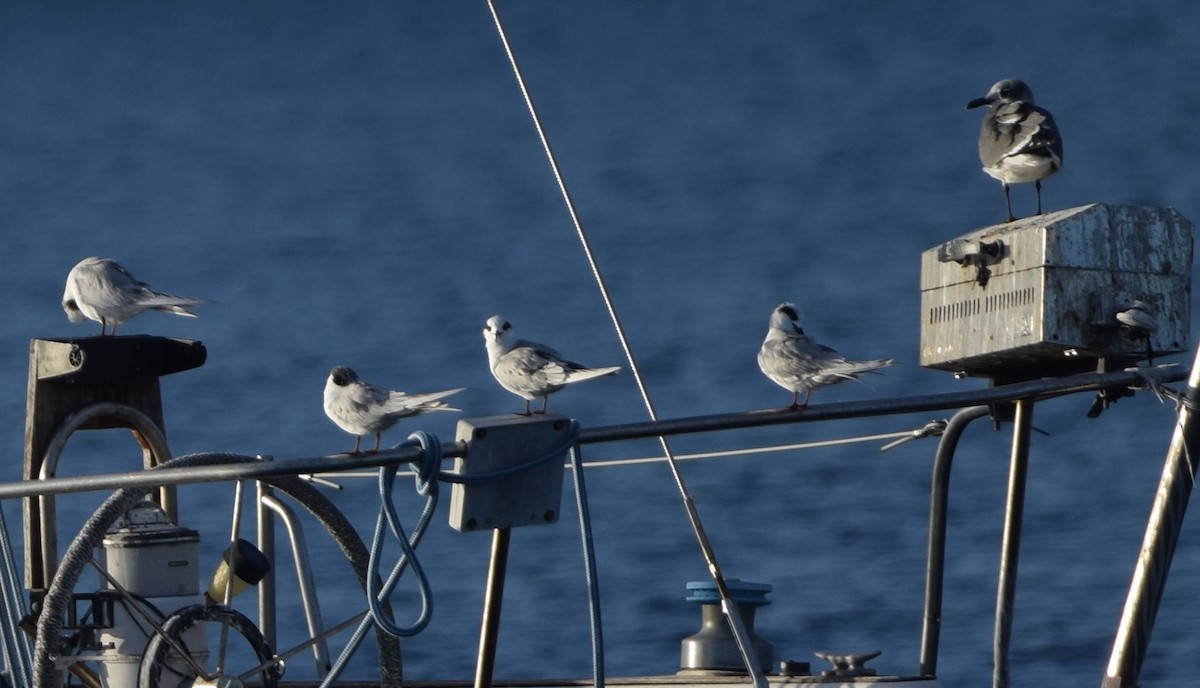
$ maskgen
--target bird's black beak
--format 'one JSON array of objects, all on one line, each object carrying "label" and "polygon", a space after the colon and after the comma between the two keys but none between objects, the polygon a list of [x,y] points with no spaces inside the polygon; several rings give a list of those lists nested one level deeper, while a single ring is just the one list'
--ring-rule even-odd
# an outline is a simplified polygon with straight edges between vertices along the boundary
[{"label": "bird's black beak", "polygon": [[966,105],[966,109],[972,109],[986,105],[990,104],[990,99],[986,97],[981,97],[975,99],[971,101]]}]

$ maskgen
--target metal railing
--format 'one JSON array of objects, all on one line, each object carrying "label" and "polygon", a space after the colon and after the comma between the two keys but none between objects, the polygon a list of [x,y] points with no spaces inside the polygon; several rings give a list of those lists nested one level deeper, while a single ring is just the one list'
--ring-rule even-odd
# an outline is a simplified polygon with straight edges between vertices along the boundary
[{"label": "metal railing", "polygon": [[[1157,390],[1164,384],[1188,379],[1188,371],[1181,366],[1163,366],[1104,373],[1089,373],[965,391],[811,406],[802,410],[773,409],[623,424],[581,429],[577,444],[594,444],[781,425],[948,410],[960,410],[949,425],[935,457],[930,516],[925,609],[920,656],[919,676],[934,676],[936,671],[945,547],[946,511],[950,465],[958,437],[966,424],[1004,405],[1030,406],[1037,401],[1070,394],[1139,388]],[[0,484],[0,500],[135,487],[158,487],[194,483],[259,479],[275,476],[331,473],[417,462],[424,452],[418,447],[404,446],[369,455],[304,457],[279,460],[265,457],[243,463],[163,468]],[[1010,499],[1006,508],[1005,553],[1001,563],[1001,584],[998,590],[994,687],[1007,686],[1007,626],[1002,619],[1011,605],[1014,592],[1010,577],[1016,570],[1015,554],[1020,532],[1020,497],[1023,492],[1023,450],[1019,435],[1028,431],[1028,414],[1018,414],[1014,431],[1013,472],[1010,476]],[[1106,686],[1126,687],[1138,668],[1123,658],[1141,656],[1138,648],[1129,646],[1129,637],[1149,639],[1148,626],[1153,623],[1153,608],[1163,580],[1135,580],[1130,592],[1130,606],[1143,599],[1150,610],[1126,611]],[[465,458],[470,450],[465,442],[452,442],[442,446],[442,458]],[[1150,531],[1175,533],[1178,526],[1164,525],[1160,513],[1148,528],[1147,547],[1154,548]],[[1171,551],[1166,551],[1158,565],[1165,570]],[[1162,506],[1163,511],[1182,512],[1176,504]],[[1184,399],[1197,395],[1193,385]],[[1188,456],[1180,448],[1171,455]],[[1176,439],[1173,448],[1185,441]]]},{"label": "metal railing", "polygon": [[[641,422],[581,429],[578,441],[581,445],[771,426],[965,408],[971,406],[1004,404],[1019,399],[1046,399],[1065,395],[1114,388],[1146,388],[1187,379],[1188,370],[1180,366],[1164,366],[1107,373],[1089,373],[1060,378],[1050,378],[976,390],[809,406],[801,411],[772,409]],[[0,499],[109,490],[125,487],[146,487],[241,480],[274,476],[331,473],[415,462],[424,454],[418,447],[401,447],[367,455],[349,456],[345,454],[277,460],[262,455],[259,462],[230,465],[185,467],[96,474],[76,477],[57,477],[44,480],[0,483]],[[464,442],[443,443],[443,458],[459,458],[467,455]]]}]

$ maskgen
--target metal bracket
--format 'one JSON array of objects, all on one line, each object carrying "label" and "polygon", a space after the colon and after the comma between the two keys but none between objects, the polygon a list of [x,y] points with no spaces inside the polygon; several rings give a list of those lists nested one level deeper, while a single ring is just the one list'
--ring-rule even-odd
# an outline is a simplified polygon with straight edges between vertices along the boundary
[{"label": "metal bracket", "polygon": [[955,239],[941,245],[938,249],[937,257],[940,262],[956,262],[963,266],[976,266],[976,281],[982,287],[986,287],[991,274],[988,266],[997,263],[1008,255],[1007,247],[1004,242],[998,239],[994,241]]},{"label": "metal bracket", "polygon": [[[451,495],[450,526],[460,531],[473,531],[552,523],[558,520],[560,510],[564,461],[571,430],[571,421],[563,416],[540,414],[528,417],[511,415],[459,420],[455,439],[467,443],[467,456],[455,460],[455,472],[464,476],[483,476],[546,459],[526,469],[492,480],[454,484]],[[557,456],[549,457],[549,452],[557,452]]]}]

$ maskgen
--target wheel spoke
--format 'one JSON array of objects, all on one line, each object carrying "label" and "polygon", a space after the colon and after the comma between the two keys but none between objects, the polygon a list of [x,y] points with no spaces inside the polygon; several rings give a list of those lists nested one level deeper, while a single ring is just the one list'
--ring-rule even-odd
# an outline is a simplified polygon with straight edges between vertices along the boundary
[{"label": "wheel spoke", "polygon": [[[219,605],[194,605],[182,609],[171,615],[163,625],[162,643],[157,636],[148,643],[142,662],[141,688],[159,688],[162,667],[166,665],[170,651],[169,639],[179,641],[196,626],[203,624],[208,632],[219,633],[222,637],[221,656],[215,659],[213,671],[204,677],[209,681],[231,677],[234,672],[226,669],[227,659],[224,653],[229,649],[228,641],[231,628],[235,637],[241,637],[252,652],[253,661],[259,665],[239,678],[243,679],[258,674],[266,688],[274,688],[278,686],[280,659],[275,657],[256,626],[250,620],[237,610]],[[219,629],[211,626],[219,623]],[[195,660],[189,657],[189,664]]]}]

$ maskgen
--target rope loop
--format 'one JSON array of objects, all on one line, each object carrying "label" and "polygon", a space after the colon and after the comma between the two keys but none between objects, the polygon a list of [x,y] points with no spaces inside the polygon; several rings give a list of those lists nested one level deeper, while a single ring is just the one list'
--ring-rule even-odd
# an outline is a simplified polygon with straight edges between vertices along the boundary
[{"label": "rope loop", "polygon": [[419,430],[410,434],[402,446],[419,446],[423,452],[421,460],[410,464],[415,473],[416,491],[423,496],[427,496],[436,489],[438,475],[443,458],[441,442],[436,435]]},{"label": "rope loop", "polygon": [[[380,466],[379,475],[380,509],[370,550],[367,581],[368,618],[385,633],[397,637],[412,637],[423,631],[431,619],[433,607],[431,586],[415,552],[436,508],[438,499],[437,480],[443,455],[439,439],[434,435],[417,430],[400,446],[419,446],[422,450],[421,460],[410,463],[416,474],[415,483],[416,492],[425,497],[424,508],[411,537],[407,535],[396,511],[392,493],[398,465]],[[421,603],[421,610],[416,620],[406,627],[395,624],[384,611],[382,601],[390,596],[401,575],[410,565],[415,576]],[[401,548],[401,555],[385,583],[379,574],[383,542],[389,529]]]},{"label": "rope loop", "polygon": [[[432,616],[433,602],[430,584],[415,552],[436,508],[439,481],[468,482],[500,479],[560,457],[575,446],[580,432],[580,423],[571,419],[566,438],[562,445],[523,464],[469,479],[439,469],[444,456],[438,436],[421,431],[414,432],[399,446],[416,446],[422,449],[421,459],[409,463],[415,473],[415,490],[426,499],[424,508],[411,537],[407,535],[396,510],[393,498],[393,488],[398,466],[393,464],[379,468],[379,487],[380,509],[371,545],[367,579],[368,622],[376,625],[385,633],[398,637],[412,637],[424,630]],[[382,601],[390,596],[403,571],[410,566],[415,576],[421,602],[421,610],[416,620],[407,626],[396,625],[384,611]],[[384,538],[389,530],[401,547],[401,555],[385,583],[380,576],[380,562]]]}]

